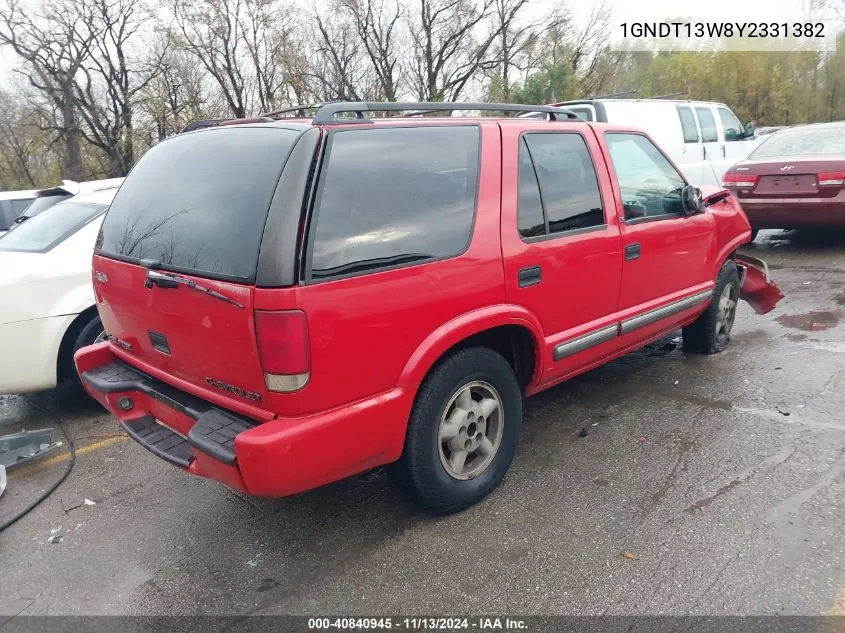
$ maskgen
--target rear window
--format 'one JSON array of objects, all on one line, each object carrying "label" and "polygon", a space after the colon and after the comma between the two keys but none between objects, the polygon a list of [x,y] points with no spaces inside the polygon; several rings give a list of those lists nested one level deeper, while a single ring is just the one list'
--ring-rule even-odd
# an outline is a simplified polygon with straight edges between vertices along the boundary
[{"label": "rear window", "polygon": [[479,130],[477,126],[445,126],[436,127],[392,128],[338,131],[331,136],[327,164],[322,174],[319,188],[310,271],[311,279],[324,279],[458,255],[468,247],[473,222],[478,180],[479,154]]},{"label": "rear window", "polygon": [[809,127],[780,131],[771,135],[766,139],[750,154],[749,158],[766,158],[780,156],[815,155],[824,154],[845,154],[845,126],[837,127]]},{"label": "rear window", "polygon": [[145,259],[159,262],[164,269],[238,281],[252,281],[255,274],[259,249],[270,204],[286,159],[301,131],[271,127],[233,127],[192,132],[175,137],[150,149],[138,163],[120,188],[104,221],[97,243],[97,252],[133,262]]},{"label": "rear window", "polygon": [[80,203],[69,201],[64,203],[57,205],[20,225],[5,235],[0,240],[0,251],[45,252],[55,247],[96,217],[104,212],[107,207],[103,205]]}]

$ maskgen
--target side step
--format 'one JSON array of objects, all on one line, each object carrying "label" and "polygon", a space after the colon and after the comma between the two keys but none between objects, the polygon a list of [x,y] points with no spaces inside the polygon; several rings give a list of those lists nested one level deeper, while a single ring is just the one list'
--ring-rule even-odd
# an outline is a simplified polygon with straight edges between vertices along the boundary
[{"label": "side step", "polygon": [[181,436],[160,424],[151,416],[147,415],[127,421],[122,424],[128,435],[148,450],[157,456],[179,467],[187,468],[193,458],[188,442]]},{"label": "side step", "polygon": [[234,447],[234,439],[241,432],[253,427],[243,420],[230,415],[223,411],[212,408],[200,415],[196,422],[191,428],[188,434],[188,443],[199,450],[228,465],[234,465],[236,458]]}]

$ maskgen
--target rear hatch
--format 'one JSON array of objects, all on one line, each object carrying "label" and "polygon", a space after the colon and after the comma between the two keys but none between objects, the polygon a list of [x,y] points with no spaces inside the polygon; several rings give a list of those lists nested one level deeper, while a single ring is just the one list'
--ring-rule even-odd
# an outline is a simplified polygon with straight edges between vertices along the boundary
[{"label": "rear hatch", "polygon": [[234,126],[199,131],[174,137],[152,148],[139,162],[122,185],[105,218],[94,253],[94,282],[100,316],[115,345],[143,363],[204,390],[222,391],[242,402],[269,409],[265,378],[259,354],[253,305],[257,265],[265,225],[283,167],[303,130],[269,126]]}]

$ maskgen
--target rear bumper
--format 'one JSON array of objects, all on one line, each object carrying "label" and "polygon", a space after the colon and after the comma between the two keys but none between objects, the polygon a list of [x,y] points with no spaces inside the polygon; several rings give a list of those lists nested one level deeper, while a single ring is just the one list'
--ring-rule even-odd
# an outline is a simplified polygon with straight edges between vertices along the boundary
[{"label": "rear bumper", "polygon": [[845,227],[845,193],[841,193],[835,197],[826,199],[812,198],[774,199],[752,198],[738,198],[740,203],[753,229],[780,228],[787,229],[822,226],[837,227]]},{"label": "rear bumper", "polygon": [[74,357],[86,391],[115,415],[129,435],[148,450],[165,460],[194,474],[216,480],[232,488],[254,496],[281,497],[311,489],[396,460],[401,455],[406,425],[413,397],[409,390],[397,389],[366,400],[315,415],[296,418],[278,418],[262,423],[231,412],[146,374],[119,359],[112,353],[109,342],[82,348]]}]

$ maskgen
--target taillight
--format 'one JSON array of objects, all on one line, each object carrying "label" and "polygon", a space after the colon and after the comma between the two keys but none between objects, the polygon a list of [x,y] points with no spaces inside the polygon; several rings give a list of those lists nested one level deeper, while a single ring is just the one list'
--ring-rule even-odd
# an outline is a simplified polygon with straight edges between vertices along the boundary
[{"label": "taillight", "polygon": [[722,187],[747,188],[751,188],[755,186],[759,177],[759,176],[751,174],[744,174],[733,172],[726,172],[722,179]]},{"label": "taillight", "polygon": [[817,175],[818,185],[821,186],[840,186],[845,185],[845,171],[836,171],[832,172],[822,172]]},{"label": "taillight", "polygon": [[275,392],[289,392],[298,390],[306,385],[310,376],[310,349],[307,319],[304,312],[297,310],[291,311],[255,311],[256,333],[260,357],[267,388]]}]

